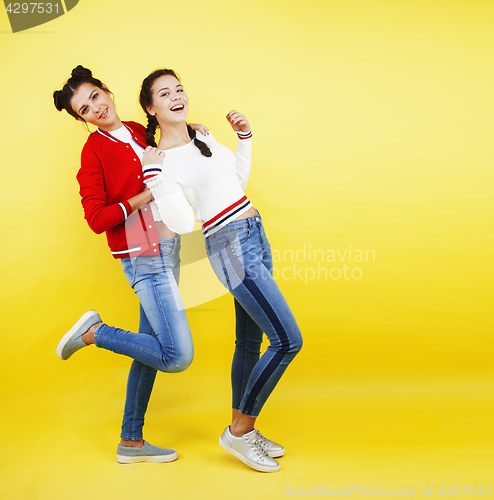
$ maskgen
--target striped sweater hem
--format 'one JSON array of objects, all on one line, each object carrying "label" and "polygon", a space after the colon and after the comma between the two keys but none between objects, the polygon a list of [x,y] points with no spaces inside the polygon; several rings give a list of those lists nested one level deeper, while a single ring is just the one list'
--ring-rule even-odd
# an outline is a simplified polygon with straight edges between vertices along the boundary
[{"label": "striped sweater hem", "polygon": [[253,206],[249,199],[245,195],[243,197],[222,211],[214,217],[202,224],[203,234],[205,238],[213,234],[227,224],[235,219],[240,215],[248,210]]}]

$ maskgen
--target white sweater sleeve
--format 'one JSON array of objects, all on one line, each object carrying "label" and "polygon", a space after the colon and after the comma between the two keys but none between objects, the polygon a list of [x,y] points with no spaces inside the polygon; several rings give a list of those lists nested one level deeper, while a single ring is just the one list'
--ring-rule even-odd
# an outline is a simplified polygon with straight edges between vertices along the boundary
[{"label": "white sweater sleeve", "polygon": [[236,152],[236,167],[237,177],[242,190],[246,189],[248,179],[250,174],[251,166],[251,149],[252,135],[249,139],[241,139],[239,136]]},{"label": "white sweater sleeve", "polygon": [[195,220],[193,210],[187,200],[181,187],[177,182],[167,181],[162,173],[145,181],[146,185],[150,188],[158,208],[159,214],[169,229],[179,234],[185,234],[190,233],[193,229]]}]

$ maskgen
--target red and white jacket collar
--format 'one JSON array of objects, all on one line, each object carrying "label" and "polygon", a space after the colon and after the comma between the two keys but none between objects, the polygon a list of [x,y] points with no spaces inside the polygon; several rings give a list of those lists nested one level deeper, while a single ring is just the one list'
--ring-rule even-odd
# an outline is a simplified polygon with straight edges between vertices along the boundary
[{"label": "red and white jacket collar", "polygon": [[[149,147],[148,146],[144,140],[138,135],[134,132],[132,128],[125,123],[123,123],[123,125],[130,133],[133,139],[140,145],[145,148]],[[119,143],[123,143],[120,140],[113,136],[112,136],[110,132],[104,131],[98,128],[97,132],[102,135],[114,142]]]}]

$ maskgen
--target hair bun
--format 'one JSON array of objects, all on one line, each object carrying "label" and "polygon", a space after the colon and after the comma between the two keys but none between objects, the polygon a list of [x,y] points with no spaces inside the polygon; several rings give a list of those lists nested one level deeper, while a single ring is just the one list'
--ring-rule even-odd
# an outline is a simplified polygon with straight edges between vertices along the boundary
[{"label": "hair bun", "polygon": [[62,111],[64,109],[63,98],[63,94],[61,90],[56,90],[53,95],[55,107],[56,107],[58,111]]},{"label": "hair bun", "polygon": [[89,78],[87,77],[92,77],[92,71],[80,65],[77,66],[77,67],[72,70],[71,76],[74,77],[84,77]]}]

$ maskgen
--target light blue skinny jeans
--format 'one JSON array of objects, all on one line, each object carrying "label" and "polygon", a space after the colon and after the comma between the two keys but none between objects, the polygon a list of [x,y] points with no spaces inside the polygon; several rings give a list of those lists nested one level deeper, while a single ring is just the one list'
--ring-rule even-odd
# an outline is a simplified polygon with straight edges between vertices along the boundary
[{"label": "light blue skinny jeans", "polygon": [[[236,340],[231,372],[232,392],[232,407],[247,415],[256,417],[280,379],[289,364],[300,350],[303,342],[299,328],[291,311],[272,275],[273,265],[270,245],[266,237],[259,213],[255,216],[231,222],[212,235],[206,238],[206,250],[214,272],[225,287],[231,292],[235,299],[236,323]],[[261,358],[260,354],[263,331],[271,343]]]},{"label": "light blue skinny jeans", "polygon": [[139,333],[123,330],[103,323],[96,329],[94,337],[96,346],[133,358],[129,374],[121,437],[126,440],[139,440],[143,438],[144,419],[157,371],[176,373],[183,371],[189,366],[193,358],[193,342],[182,300],[178,289],[180,256],[180,238],[160,238],[160,256],[126,258],[121,259],[125,276],[140,300],[140,318]]}]

